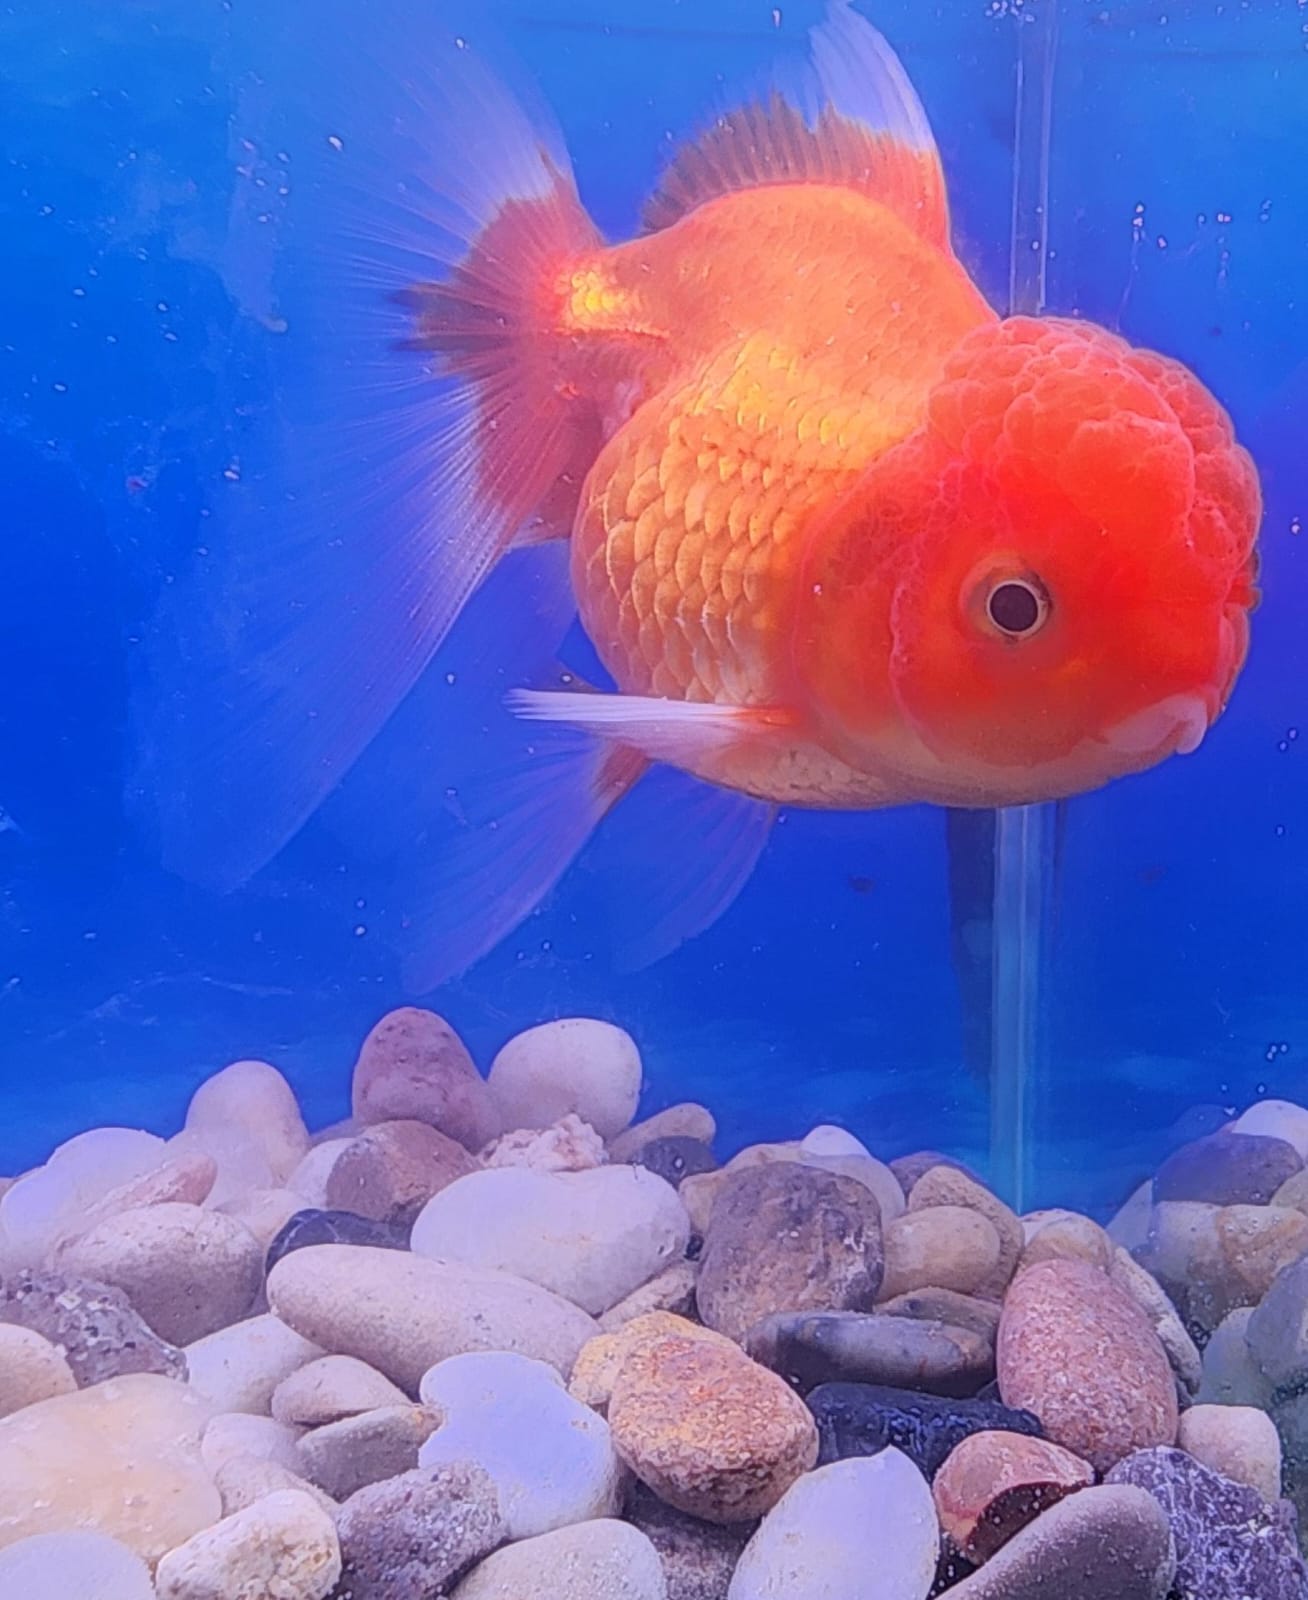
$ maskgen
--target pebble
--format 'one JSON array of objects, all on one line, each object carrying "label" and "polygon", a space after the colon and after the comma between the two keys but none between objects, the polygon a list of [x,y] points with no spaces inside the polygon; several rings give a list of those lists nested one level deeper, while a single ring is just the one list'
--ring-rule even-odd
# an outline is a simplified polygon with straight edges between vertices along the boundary
[{"label": "pebble", "polygon": [[1045,1210],[1021,1218],[1025,1241],[1018,1263],[1018,1271],[1047,1259],[1079,1259],[1106,1271],[1111,1269],[1115,1247],[1104,1228],[1086,1216],[1066,1210]]},{"label": "pebble", "polygon": [[1213,1471],[1234,1482],[1252,1488],[1269,1503],[1281,1497],[1282,1471],[1282,1447],[1274,1422],[1264,1410],[1247,1406],[1199,1404],[1182,1411],[1178,1435],[1178,1446]]},{"label": "pebble", "polygon": [[1288,1207],[1302,1211],[1308,1211],[1308,1169],[1301,1169],[1283,1183],[1272,1198],[1271,1205]]},{"label": "pebble", "polygon": [[889,1223],[884,1230],[885,1269],[880,1293],[886,1300],[929,1287],[948,1289],[969,1296],[997,1277],[1001,1255],[1001,1241],[992,1223],[974,1208],[943,1205],[906,1213]]},{"label": "pebble", "polygon": [[877,1309],[880,1314],[930,1321],[944,1322],[953,1327],[968,1329],[985,1337],[993,1348],[999,1324],[1000,1306],[995,1302],[961,1294],[949,1289],[929,1286],[878,1301]]},{"label": "pebble", "polygon": [[286,1254],[315,1245],[334,1244],[368,1246],[381,1249],[404,1250],[408,1248],[410,1229],[391,1223],[381,1222],[346,1211],[317,1208],[296,1210],[279,1231],[268,1246],[265,1267],[267,1274]]},{"label": "pebble", "polygon": [[279,1463],[249,1454],[234,1454],[220,1461],[212,1473],[221,1498],[222,1516],[227,1517],[245,1509],[267,1494],[292,1489],[309,1495],[333,1520],[339,1508],[335,1500],[315,1485]]},{"label": "pebble", "polygon": [[998,1384],[1004,1403],[1039,1415],[1046,1435],[1103,1471],[1131,1452],[1150,1445],[1174,1443],[1178,1424],[1178,1402],[1172,1369],[1156,1333],[1134,1301],[1104,1273],[1079,1261],[1053,1260],[1034,1265],[1012,1284],[1004,1303],[997,1344]]},{"label": "pebble", "polygon": [[185,1353],[192,1388],[219,1412],[238,1412],[267,1415],[275,1389],[293,1373],[322,1354],[321,1347],[305,1339],[275,1316],[263,1313],[220,1330],[188,1346]]},{"label": "pebble", "polygon": [[604,1021],[583,1017],[572,1017],[544,1023],[516,1035],[503,1046],[493,1061],[487,1078],[490,1093],[506,1128],[547,1128],[571,1112],[579,1116],[608,1141],[630,1126],[639,1100],[642,1081],[642,1063],[636,1043],[624,1030]]},{"label": "pebble", "polygon": [[748,1521],[765,1513],[817,1458],[817,1434],[812,1415],[782,1380],[724,1342],[673,1334],[635,1343],[618,1370],[608,1408],[613,1444],[630,1469],[666,1503],[704,1520],[725,1523]]},{"label": "pebble", "polygon": [[381,1407],[312,1429],[298,1440],[296,1470],[336,1500],[344,1500],[362,1488],[418,1467],[421,1449],[444,1420],[438,1407],[408,1403]]},{"label": "pebble", "polygon": [[0,1322],[25,1327],[43,1336],[62,1352],[80,1388],[112,1378],[137,1373],[151,1373],[185,1381],[188,1362],[181,1351],[157,1337],[121,1290],[68,1273],[22,1270],[7,1278],[0,1292]]},{"label": "pebble", "polygon": [[162,1203],[121,1213],[103,1222],[57,1252],[58,1268],[119,1289],[157,1336],[174,1345],[186,1345],[242,1318],[263,1285],[263,1252],[254,1236],[238,1220],[198,1206],[181,1203]]},{"label": "pebble", "polygon": [[863,1144],[845,1129],[829,1125],[820,1125],[812,1130],[797,1146],[789,1145],[781,1147],[780,1159],[790,1159],[858,1181],[876,1197],[884,1225],[903,1213],[905,1203],[901,1187],[888,1165],[873,1157]]},{"label": "pebble", "polygon": [[1176,1563],[1168,1521],[1157,1504],[1144,1491],[1125,1486],[1086,1488],[1058,1502],[1013,1537],[988,1563],[948,1591],[949,1600],[1082,1600],[1167,1600]]},{"label": "pebble", "polygon": [[332,1355],[311,1360],[284,1378],[272,1394],[270,1408],[274,1419],[288,1424],[316,1428],[386,1406],[404,1406],[407,1402],[407,1395],[377,1370],[350,1356]]},{"label": "pebble", "polygon": [[1308,1381],[1308,1256],[1292,1264],[1279,1274],[1250,1316],[1246,1329],[1248,1348],[1261,1375],[1273,1389],[1300,1388]]},{"label": "pebble", "polygon": [[1172,1303],[1156,1279],[1135,1261],[1126,1249],[1114,1247],[1109,1273],[1114,1282],[1126,1292],[1144,1313],[1155,1330],[1171,1365],[1183,1398],[1187,1400],[1197,1394],[1202,1378],[1202,1357],[1195,1342],[1181,1321]]},{"label": "pebble", "polygon": [[116,1540],[92,1531],[64,1531],[31,1536],[0,1550],[0,1593],[18,1600],[116,1600],[156,1600],[156,1592],[148,1568],[138,1555]]},{"label": "pebble", "polygon": [[914,1464],[898,1450],[890,1447],[876,1456],[840,1461],[811,1472],[795,1483],[767,1516],[743,1552],[728,1589],[728,1600],[828,1600],[857,1595],[859,1600],[926,1600],[936,1574],[939,1534],[931,1490]]},{"label": "pebble", "polygon": [[411,1470],[358,1490],[341,1508],[336,1522],[342,1556],[341,1600],[439,1600],[472,1567],[500,1545],[507,1536],[491,1481],[480,1467],[464,1462]]},{"label": "pebble", "polygon": [[34,1404],[0,1421],[0,1547],[37,1534],[89,1529],[117,1539],[149,1564],[217,1519],[221,1500],[200,1455],[201,1434],[209,1409],[183,1385],[155,1374],[132,1374]]},{"label": "pebble", "polygon": [[697,1290],[698,1310],[705,1324],[738,1340],[762,1317],[779,1311],[870,1309],[881,1285],[883,1266],[880,1220],[876,1201],[860,1183],[789,1161],[732,1174],[715,1201],[700,1262]]},{"label": "pebble", "polygon": [[156,1169],[166,1157],[167,1147],[162,1139],[139,1130],[108,1127],[89,1130],[57,1147],[44,1165],[18,1178],[0,1197],[0,1240],[4,1241],[3,1267],[7,1273],[21,1267],[39,1267],[62,1240],[82,1228],[87,1213],[110,1192]]},{"label": "pebble", "polygon": [[588,1342],[579,1354],[570,1378],[569,1392],[583,1404],[601,1412],[606,1412],[618,1373],[630,1353],[639,1346],[669,1335],[714,1343],[733,1355],[739,1347],[724,1336],[673,1313],[654,1311],[634,1319],[613,1333],[602,1333]]},{"label": "pebble", "polygon": [[674,1137],[689,1138],[711,1146],[716,1137],[717,1125],[712,1112],[702,1105],[694,1102],[685,1102],[671,1106],[629,1127],[608,1142],[609,1159],[616,1162],[630,1162],[644,1146],[661,1138]]},{"label": "pebble", "polygon": [[942,1153],[934,1150],[921,1150],[892,1159],[888,1164],[898,1183],[905,1200],[909,1198],[917,1180],[928,1171],[940,1166],[948,1166],[964,1172],[970,1177],[977,1178],[965,1165]]},{"label": "pebble", "polygon": [[481,1151],[481,1165],[486,1168],[509,1167],[524,1167],[543,1172],[575,1172],[591,1170],[605,1164],[609,1158],[603,1140],[594,1128],[574,1114],[569,1114],[544,1130],[520,1129],[504,1134]]},{"label": "pebble", "polygon": [[330,1170],[325,1187],[326,1204],[329,1209],[346,1211],[378,1221],[408,1226],[429,1199],[456,1180],[478,1170],[477,1160],[460,1143],[424,1123],[413,1120],[380,1122],[364,1130],[341,1151]]},{"label": "pebble", "polygon": [[453,1357],[432,1368],[423,1378],[420,1391],[423,1401],[443,1414],[445,1421],[424,1443],[417,1459],[423,1468],[469,1461],[482,1468],[493,1482],[509,1539],[521,1540],[578,1522],[616,1515],[621,1508],[624,1476],[605,1419],[569,1395],[554,1367],[510,1353],[484,1352]]},{"label": "pebble", "polygon": [[78,1386],[72,1369],[59,1348],[49,1340],[28,1327],[12,1324],[0,1324],[0,1419],[29,1405],[74,1391]]},{"label": "pebble", "polygon": [[1249,1348],[1247,1332],[1255,1307],[1243,1307],[1230,1312],[1213,1331],[1202,1353],[1202,1376],[1196,1399],[1201,1402],[1230,1405],[1268,1406],[1272,1397],[1272,1387],[1262,1373]]},{"label": "pebble", "polygon": [[747,1353],[785,1378],[802,1393],[831,1381],[865,1382],[952,1396],[972,1396],[994,1377],[994,1343],[983,1335],[937,1321],[852,1312],[820,1312],[816,1313],[778,1313],[763,1319],[749,1330],[744,1343]]},{"label": "pebble", "polygon": [[608,1165],[580,1173],[545,1173],[523,1168],[488,1169],[462,1178],[431,1199],[414,1223],[411,1248],[420,1256],[509,1272],[535,1283],[596,1316],[608,1310],[684,1256],[690,1233],[689,1217],[670,1184],[639,1166]]},{"label": "pebble", "polygon": [[881,1386],[841,1383],[820,1386],[806,1398],[817,1425],[820,1443],[819,1462],[825,1464],[836,1460],[874,1455],[891,1445],[907,1455],[927,1478],[932,1480],[944,1461],[963,1439],[982,1430],[1000,1430],[1033,1436],[1041,1435],[1040,1419],[1028,1412],[1016,1410],[992,1400],[975,1399],[953,1400]]},{"label": "pebble", "polygon": [[1297,1150],[1283,1139],[1262,1134],[1222,1130],[1179,1147],[1161,1164],[1153,1179],[1154,1201],[1202,1201],[1224,1206],[1238,1204],[1267,1205],[1284,1182],[1305,1167]]},{"label": "pebble", "polygon": [[626,1522],[604,1519],[575,1525],[507,1546],[488,1557],[452,1592],[452,1600],[578,1600],[667,1600],[667,1587],[658,1553],[647,1537]]},{"label": "pebble", "polygon": [[952,1450],[933,1479],[933,1493],[942,1530],[967,1560],[979,1566],[994,1555],[1014,1535],[1047,1508],[1069,1494],[1095,1483],[1095,1473],[1089,1464],[1072,1453],[1043,1439],[999,1430],[988,1430],[969,1435]]},{"label": "pebble", "polygon": [[262,1061],[241,1061],[229,1065],[203,1082],[190,1100],[182,1134],[169,1143],[171,1151],[204,1152],[217,1162],[217,1175],[208,1199],[214,1205],[254,1188],[277,1186],[288,1179],[309,1148],[308,1134],[292,1088],[277,1069]]},{"label": "pebble", "polygon": [[1205,1202],[1167,1201],[1154,1206],[1147,1242],[1136,1253],[1138,1261],[1158,1279],[1187,1325],[1209,1333],[1231,1309],[1258,1303],[1278,1273],[1308,1252],[1308,1216],[1294,1208],[1271,1206],[1214,1206]]},{"label": "pebble", "polygon": [[994,1194],[961,1169],[943,1163],[927,1171],[915,1182],[908,1200],[909,1215],[938,1207],[966,1207],[985,1217],[994,1229],[999,1241],[999,1259],[989,1278],[977,1285],[976,1293],[992,1298],[1000,1298],[1011,1280],[1026,1242],[1024,1229],[1018,1216]]},{"label": "pebble", "polygon": [[1301,1600],[1308,1585],[1308,1572],[1299,1553],[1292,1510],[1283,1505],[1270,1506],[1257,1491],[1224,1478],[1181,1450],[1158,1448],[1137,1452],[1114,1467],[1106,1480],[1113,1484],[1129,1484],[1148,1491],[1168,1517],[1175,1543],[1177,1563],[1173,1589],[1178,1600]]},{"label": "pebble", "polygon": [[201,1457],[209,1472],[216,1475],[225,1464],[236,1459],[251,1457],[278,1465],[299,1475],[300,1463],[297,1447],[304,1430],[274,1421],[271,1417],[236,1412],[215,1414],[205,1427],[201,1442]]},{"label": "pebble", "polygon": [[623,1517],[648,1537],[661,1558],[669,1600],[727,1600],[730,1581],[743,1549],[755,1530],[756,1523],[723,1525],[706,1522],[664,1504],[644,1484],[632,1479]]},{"label": "pebble", "polygon": [[459,1036],[443,1018],[432,1012],[411,1006],[392,1011],[379,1021],[365,1039],[352,1076],[352,1110],[362,1124],[414,1119],[438,1129],[472,1151],[479,1151],[504,1130],[488,1088]]},{"label": "pebble", "polygon": [[357,1136],[357,1129],[348,1135],[338,1135],[315,1144],[287,1180],[286,1188],[301,1197],[301,1206],[321,1210],[327,1207],[326,1192],[327,1184],[336,1161]]},{"label": "pebble", "polygon": [[289,1188],[254,1189],[247,1194],[230,1199],[217,1208],[221,1214],[232,1217],[246,1227],[256,1239],[265,1255],[273,1241],[295,1214],[301,1212],[304,1206],[304,1199]]},{"label": "pebble", "polygon": [[156,1584],[159,1600],[326,1600],[341,1573],[340,1552],[334,1522],[313,1498],[293,1489],[269,1494],[243,1510],[198,1533],[163,1557],[157,1568]]},{"label": "pebble", "polygon": [[685,1316],[694,1310],[698,1267],[692,1261],[682,1260],[670,1266],[605,1312],[598,1319],[602,1332],[613,1332],[651,1311],[665,1311]]},{"label": "pebble", "polygon": [[1255,1103],[1229,1125],[1229,1132],[1265,1135],[1281,1139],[1289,1143],[1304,1162],[1308,1162],[1308,1109],[1287,1101],[1270,1099]]},{"label": "pebble", "polygon": [[167,1203],[179,1203],[199,1206],[208,1199],[217,1177],[217,1162],[204,1151],[182,1152],[161,1161],[159,1165],[110,1191],[85,1212],[77,1233],[65,1237],[75,1237],[113,1216],[143,1207]]},{"label": "pebble", "polygon": [[655,1173],[677,1188],[686,1177],[718,1170],[719,1166],[710,1146],[698,1140],[684,1137],[671,1136],[654,1140],[642,1146],[632,1159],[632,1163]]}]

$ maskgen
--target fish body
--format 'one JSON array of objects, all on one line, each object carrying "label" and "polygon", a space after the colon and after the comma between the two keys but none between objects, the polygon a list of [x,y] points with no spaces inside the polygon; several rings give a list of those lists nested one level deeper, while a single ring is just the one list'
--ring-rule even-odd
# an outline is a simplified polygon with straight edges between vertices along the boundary
[{"label": "fish body", "polygon": [[[387,280],[401,313],[407,376],[350,388],[350,362],[324,368],[325,393],[342,384],[337,429],[284,471],[263,526],[237,659],[186,723],[207,740],[176,786],[191,798],[163,818],[172,857],[237,882],[278,849],[337,783],[410,690],[486,576],[516,548],[566,539],[572,601],[615,691],[595,692],[566,672],[508,694],[515,716],[590,734],[580,752],[516,773],[495,802],[427,860],[411,972],[426,989],[486,952],[550,890],[598,824],[657,762],[713,787],[667,825],[674,838],[659,952],[715,919],[747,880],[778,804],[859,810],[914,803],[987,808],[1073,795],[1196,747],[1227,703],[1247,651],[1261,505],[1257,475],[1220,405],[1182,365],[1078,320],[997,316],[952,251],[944,175],[923,109],[890,46],[843,0],[832,0],[801,81],[725,110],[670,163],[635,239],[607,244],[582,208],[558,135],[512,100],[461,39],[430,85],[403,69],[407,98],[394,120],[407,139],[430,123],[427,168],[403,183],[374,158],[389,201],[373,241],[390,264],[362,275],[370,294]],[[220,792],[238,749],[247,781]]]}]

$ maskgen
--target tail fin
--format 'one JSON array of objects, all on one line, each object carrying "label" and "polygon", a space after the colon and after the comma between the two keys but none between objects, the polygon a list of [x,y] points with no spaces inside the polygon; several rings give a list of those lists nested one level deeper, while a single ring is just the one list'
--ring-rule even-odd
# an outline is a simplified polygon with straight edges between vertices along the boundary
[{"label": "tail fin", "polygon": [[536,535],[567,530],[570,498],[596,444],[583,408],[557,387],[542,326],[549,286],[569,257],[595,244],[558,135],[542,116],[525,112],[463,39],[413,43],[412,13],[379,1],[361,26],[333,31],[304,8],[272,42],[234,133],[242,156],[226,250],[215,264],[245,306],[256,279],[266,290],[223,379],[233,392],[230,431],[214,451],[203,549],[192,571],[170,587],[145,650],[135,706],[135,799],[172,870],[222,889],[235,887],[279,851],[338,783],[414,685],[477,586],[533,519]]}]

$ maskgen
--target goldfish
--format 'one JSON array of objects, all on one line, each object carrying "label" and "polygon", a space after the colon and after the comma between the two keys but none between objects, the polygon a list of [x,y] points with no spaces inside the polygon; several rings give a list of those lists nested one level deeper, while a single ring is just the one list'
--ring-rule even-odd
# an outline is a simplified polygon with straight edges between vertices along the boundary
[{"label": "goldfish", "polygon": [[[423,158],[410,174],[365,167],[386,208],[368,284],[402,321],[397,337],[343,353],[331,381],[355,388],[315,464],[264,510],[265,542],[249,604],[254,641],[205,714],[224,764],[242,739],[245,800],[218,852],[247,874],[283,844],[341,779],[418,679],[496,565],[551,542],[566,552],[568,598],[612,688],[559,669],[548,682],[507,687],[513,717],[582,734],[581,754],[516,777],[502,805],[449,845],[411,969],[424,988],[467,968],[549,892],[599,823],[658,765],[698,783],[699,810],[667,818],[686,898],[678,938],[718,916],[748,877],[779,808],[1003,807],[1077,795],[1197,748],[1228,702],[1248,651],[1261,507],[1258,473],[1221,405],[1184,365],[1080,319],[997,314],[953,251],[943,166],[924,110],[897,56],[848,0],[831,0],[800,75],[723,111],[672,156],[633,239],[607,242],[583,208],[562,141],[544,113],[526,111],[462,38],[449,45],[438,77],[410,65],[393,125]],[[328,141],[344,163],[354,154],[349,137]],[[288,522],[282,546],[265,531],[276,517]]]}]

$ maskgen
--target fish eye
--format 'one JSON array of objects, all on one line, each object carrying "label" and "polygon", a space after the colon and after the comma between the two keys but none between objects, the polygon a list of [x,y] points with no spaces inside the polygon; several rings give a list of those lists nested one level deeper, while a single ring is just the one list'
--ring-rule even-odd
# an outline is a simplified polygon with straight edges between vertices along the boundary
[{"label": "fish eye", "polygon": [[1020,578],[1008,578],[992,587],[986,599],[986,613],[993,626],[1008,638],[1028,637],[1042,626],[1049,613],[1049,601],[1042,587],[1031,580]]}]

